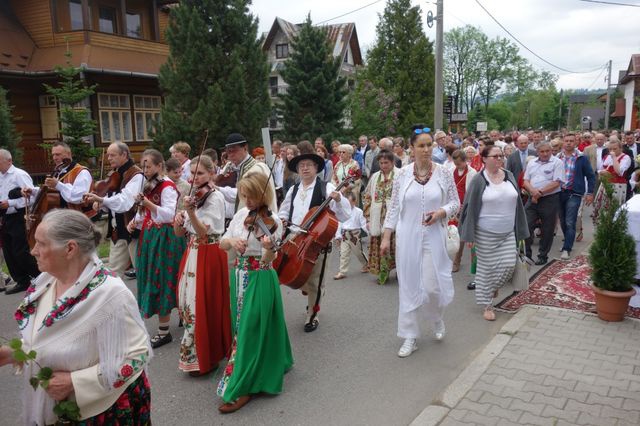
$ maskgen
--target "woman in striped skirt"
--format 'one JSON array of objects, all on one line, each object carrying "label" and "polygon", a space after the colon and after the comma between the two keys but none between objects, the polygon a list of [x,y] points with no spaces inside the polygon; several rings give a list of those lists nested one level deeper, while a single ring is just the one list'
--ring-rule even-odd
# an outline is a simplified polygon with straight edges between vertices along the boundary
[{"label": "woman in striped skirt", "polygon": [[485,168],[474,177],[466,193],[460,220],[460,230],[461,240],[474,244],[477,256],[476,287],[476,303],[485,307],[483,317],[490,322],[496,319],[493,309],[493,300],[502,286],[511,280],[516,263],[517,247],[516,242],[529,237],[529,233],[525,213],[519,194],[517,182],[511,173],[503,168],[504,156],[500,148],[495,146],[487,146],[482,150],[481,155]]}]

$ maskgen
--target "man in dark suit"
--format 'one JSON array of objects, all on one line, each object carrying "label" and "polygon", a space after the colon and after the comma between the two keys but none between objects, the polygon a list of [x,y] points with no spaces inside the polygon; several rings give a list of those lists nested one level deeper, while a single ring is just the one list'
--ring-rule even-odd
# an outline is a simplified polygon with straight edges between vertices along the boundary
[{"label": "man in dark suit", "polygon": [[515,179],[518,180],[521,174],[525,171],[526,166],[527,156],[536,156],[536,151],[530,148],[529,147],[529,139],[526,135],[521,135],[517,138],[516,145],[516,150],[508,157],[506,167],[507,170],[511,171]]},{"label": "man in dark suit", "polygon": [[636,169],[636,162],[635,160],[638,154],[640,154],[640,143],[635,143],[634,133],[631,131],[626,131],[624,135],[624,143],[622,144],[623,152],[631,158],[631,166],[625,172],[624,176],[627,181],[627,195],[626,199],[629,200],[633,195],[633,190],[628,183],[633,173]]}]

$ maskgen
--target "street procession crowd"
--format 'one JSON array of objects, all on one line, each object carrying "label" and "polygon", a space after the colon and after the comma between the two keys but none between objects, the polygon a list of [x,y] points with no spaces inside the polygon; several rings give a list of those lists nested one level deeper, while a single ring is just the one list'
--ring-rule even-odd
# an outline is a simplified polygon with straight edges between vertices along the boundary
[{"label": "street procession crowd", "polygon": [[[360,271],[384,286],[395,269],[399,292],[397,335],[403,340],[397,355],[402,358],[412,355],[425,328],[439,341],[445,337],[444,311],[454,297],[452,274],[459,271],[466,246],[471,256],[471,283],[483,319],[495,321],[494,301],[500,289],[513,278],[519,251],[537,265],[547,264],[558,223],[564,239],[559,259],[570,260],[574,242],[583,238],[582,221],[597,220],[598,207],[608,203],[601,180],[606,179],[613,185],[614,195],[622,204],[632,196],[639,180],[640,131],[596,133],[530,131],[480,134],[433,132],[424,125],[414,125],[410,138],[362,136],[354,143],[318,140],[295,143],[271,142],[272,162],[261,147],[251,149],[248,140],[238,132],[227,135],[222,153],[210,148],[193,155],[196,143],[176,142],[167,161],[159,151],[147,148],[136,165],[126,143],[111,143],[105,153],[112,173],[96,183],[87,167],[74,162],[70,146],[59,141],[50,148],[56,172],[36,188],[29,174],[13,165],[11,152],[0,148],[0,195],[2,251],[10,276],[1,277],[6,294],[25,293],[14,315],[26,351],[36,351],[38,364],[54,370],[46,389],[29,385],[37,371],[33,363],[16,363],[10,346],[0,346],[0,366],[12,365],[24,375],[23,422],[31,426],[56,423],[55,403],[68,399],[78,403],[81,425],[150,423],[150,384],[145,370],[154,349],[173,341],[169,320],[176,309],[182,330],[176,368],[192,376],[203,376],[224,367],[217,388],[220,413],[233,413],[260,394],[280,394],[285,373],[295,364],[285,320],[280,285],[300,290],[307,300],[303,331],[313,333],[320,325],[320,312],[328,276],[339,281],[347,276],[352,255],[358,259]],[[38,202],[57,195],[60,208],[39,212]],[[108,261],[104,263],[96,254],[99,242],[109,239]],[[158,328],[150,337],[142,319],[158,316]],[[124,285],[125,274],[136,277],[136,296]],[[594,203],[594,218],[582,218],[583,206]],[[338,270],[330,273],[331,256],[339,254]],[[534,238],[539,237],[537,257],[533,259]]]}]

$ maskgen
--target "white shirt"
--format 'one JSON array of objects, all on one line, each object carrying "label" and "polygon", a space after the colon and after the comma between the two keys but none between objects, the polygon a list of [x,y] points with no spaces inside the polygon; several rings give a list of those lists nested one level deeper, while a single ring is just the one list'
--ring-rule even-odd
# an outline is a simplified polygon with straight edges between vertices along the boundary
[{"label": "white shirt", "polygon": [[514,229],[515,221],[515,216],[518,193],[512,184],[507,179],[497,185],[491,182],[485,172],[483,172],[489,184],[483,192],[481,209],[479,214],[478,223],[478,227],[491,232],[500,233],[506,233]]},{"label": "white shirt", "polygon": [[[215,189],[207,198],[202,206],[195,210],[195,214],[198,219],[207,229],[208,236],[212,234],[221,235],[224,233],[225,217],[225,203],[223,195]],[[184,227],[190,234],[196,234],[195,230],[186,211],[182,212],[185,218]]]},{"label": "white shirt", "polygon": [[279,156],[275,161],[275,163],[273,169],[273,176],[276,189],[277,188],[282,188],[283,184],[284,174],[284,162]]},{"label": "white shirt", "polygon": [[[293,203],[293,214],[291,220],[292,224],[301,224],[304,218],[310,209],[310,205],[317,178],[317,176],[310,185],[304,188],[302,183],[300,183],[295,199],[292,204],[292,195],[295,185],[289,189],[277,215],[283,220],[289,220],[289,214]],[[346,197],[341,196],[339,203],[332,199],[329,204],[329,208],[334,212],[339,222],[344,222],[349,219],[351,212],[351,207],[349,202]],[[330,181],[326,185],[326,194],[327,198],[335,189],[335,187]],[[294,233],[299,229],[296,225],[291,227]]]},{"label": "white shirt", "polygon": [[[76,177],[73,183],[64,183],[60,181],[56,185],[55,189],[60,192],[60,196],[68,203],[73,204],[81,204],[83,201],[83,195],[90,192],[91,186],[93,179],[88,169],[83,169]],[[31,196],[31,201],[33,202],[40,188],[35,188]]]},{"label": "white shirt", "polygon": [[131,179],[120,192],[109,197],[105,197],[103,201],[103,206],[113,212],[111,213],[124,213],[130,210],[134,205],[136,196],[141,192],[141,188],[143,188],[144,177],[142,173],[140,173],[131,178]]},{"label": "white shirt", "polygon": [[[529,162],[525,171],[524,179],[529,181],[532,186],[537,189],[541,189],[553,182],[559,182],[562,184],[564,177],[564,162],[552,156],[547,162],[543,162],[538,158]],[[561,189],[559,185],[557,189],[544,195],[548,195],[560,192]]]},{"label": "white shirt", "polygon": [[182,169],[181,178],[186,181],[188,182],[191,176],[190,165],[192,160],[188,159],[182,164]]},{"label": "white shirt", "polygon": [[23,170],[11,165],[6,173],[0,173],[0,201],[8,201],[9,207],[6,213],[11,214],[16,213],[16,209],[21,209],[25,207],[25,200],[22,196],[16,199],[8,199],[8,193],[15,188],[28,188],[33,189],[34,187],[32,179],[28,173]]},{"label": "white shirt", "polygon": [[[622,159],[619,162],[620,171],[619,176],[623,176],[625,172],[631,165],[631,160],[628,155],[623,155]],[[613,164],[613,160],[611,154],[610,154],[605,157],[605,158],[603,162],[603,169]]]},{"label": "white shirt", "polygon": [[635,142],[631,145],[626,145],[626,146],[633,154],[633,158],[635,158],[638,154],[637,146]]},{"label": "white shirt", "polygon": [[596,165],[597,171],[603,170],[603,162],[602,153],[605,148],[604,146],[596,146]]},{"label": "white shirt", "polygon": [[[176,206],[179,194],[175,188],[171,186],[167,186],[162,191],[160,195],[160,203],[155,210],[156,211],[151,210],[151,220],[157,224],[163,224],[172,223],[173,221],[176,210]],[[138,212],[135,217],[136,224],[142,224],[146,212],[146,208],[142,212]],[[170,181],[169,177],[164,177],[163,181]]]},{"label": "white shirt", "polygon": [[339,224],[338,232],[340,233],[342,230],[347,231],[353,231],[361,229],[362,230],[367,231],[366,222],[365,218],[364,218],[362,209],[357,207],[353,207],[350,214],[349,218],[345,221]]}]

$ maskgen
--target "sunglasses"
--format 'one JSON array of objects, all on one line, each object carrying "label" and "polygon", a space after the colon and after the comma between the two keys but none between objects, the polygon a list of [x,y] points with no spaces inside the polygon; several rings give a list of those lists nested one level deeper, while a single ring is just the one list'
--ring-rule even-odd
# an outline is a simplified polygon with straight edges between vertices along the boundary
[{"label": "sunglasses", "polygon": [[414,134],[416,134],[429,133],[431,129],[427,127],[420,129],[419,128],[414,130]]}]

